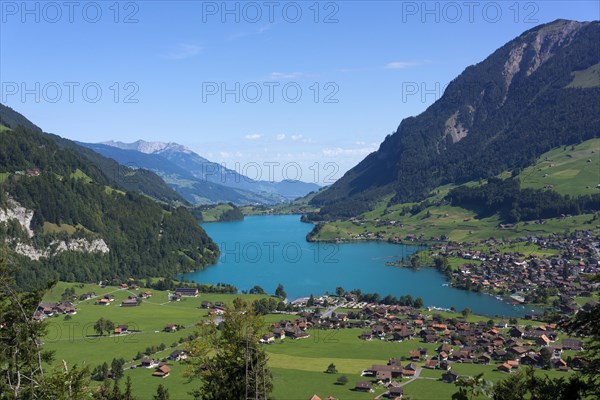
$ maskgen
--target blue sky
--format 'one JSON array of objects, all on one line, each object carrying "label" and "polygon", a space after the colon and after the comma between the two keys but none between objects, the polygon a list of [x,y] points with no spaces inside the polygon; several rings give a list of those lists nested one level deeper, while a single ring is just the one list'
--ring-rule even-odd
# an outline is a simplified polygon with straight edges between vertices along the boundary
[{"label": "blue sky", "polygon": [[129,142],[138,139],[179,142],[210,159],[243,171],[247,163],[279,163],[275,170],[279,177],[297,178],[284,173],[286,163],[298,163],[302,168],[301,180],[323,182],[325,176],[336,179],[377,147],[387,134],[393,133],[403,118],[420,113],[441,95],[444,86],[461,72],[525,30],[556,19],[599,20],[599,1],[396,2],[392,1],[289,1],[226,2],[178,1],[72,2],[26,2],[1,0],[0,63],[1,101],[22,113],[46,130],[74,140],[97,142],[113,139]]}]

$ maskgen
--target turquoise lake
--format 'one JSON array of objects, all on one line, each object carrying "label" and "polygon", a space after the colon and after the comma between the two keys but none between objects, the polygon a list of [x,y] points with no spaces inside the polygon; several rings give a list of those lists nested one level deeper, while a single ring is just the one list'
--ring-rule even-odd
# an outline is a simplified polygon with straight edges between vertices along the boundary
[{"label": "turquoise lake", "polygon": [[521,306],[515,306],[489,295],[465,291],[449,287],[444,276],[432,268],[424,268],[417,271],[384,265],[388,262],[412,254],[418,247],[391,244],[384,242],[364,242],[339,244],[327,243],[310,243],[305,240],[306,235],[312,228],[312,224],[302,223],[298,215],[277,216],[249,216],[243,221],[235,222],[203,224],[203,227],[218,245],[222,253],[218,263],[203,270],[184,274],[181,278],[188,281],[215,284],[221,282],[235,285],[241,292],[259,284],[268,293],[273,294],[278,284],[282,283],[290,299],[335,292],[336,287],[340,286],[347,290],[359,288],[364,292],[377,292],[383,297],[389,294],[397,297],[409,294],[423,299],[426,306],[449,308],[453,305],[458,311],[468,307],[476,313],[494,316],[518,316],[532,311]]}]

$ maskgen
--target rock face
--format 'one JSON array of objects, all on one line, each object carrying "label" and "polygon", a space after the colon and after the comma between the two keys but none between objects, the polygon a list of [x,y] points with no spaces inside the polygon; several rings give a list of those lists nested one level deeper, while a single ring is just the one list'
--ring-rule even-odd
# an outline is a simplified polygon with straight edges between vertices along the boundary
[{"label": "rock face", "polygon": [[89,240],[80,238],[66,241],[56,241],[52,242],[48,249],[52,251],[52,256],[62,252],[67,251],[71,251],[91,253],[109,253],[109,248],[103,239],[99,239]]},{"label": "rock face", "polygon": [[[109,253],[110,250],[106,243],[103,239],[96,239],[90,240],[82,238],[62,240],[61,241],[55,240],[47,247],[43,249],[39,249],[30,244],[20,242],[16,240],[12,241],[9,239],[6,240],[7,244],[12,242],[16,253],[23,255],[33,260],[51,257],[66,251],[70,251],[90,253]],[[0,223],[12,220],[17,220],[30,239],[35,234],[31,228],[31,222],[35,211],[28,210],[15,200],[9,197],[7,209],[0,209]]]},{"label": "rock face", "polygon": [[110,251],[106,243],[101,239],[97,239],[90,241],[82,238],[64,241],[53,241],[50,246],[44,249],[38,249],[31,245],[23,243],[17,242],[15,246],[15,251],[19,254],[36,261],[42,258],[46,258],[54,256],[66,251],[71,251],[89,253],[101,253],[106,254]]},{"label": "rock face", "polygon": [[0,222],[6,222],[10,220],[14,220],[18,221],[30,238],[35,234],[31,228],[31,223],[34,213],[33,211],[27,209],[19,204],[18,202],[11,198],[8,198],[8,208],[4,210],[5,209],[0,209]]}]

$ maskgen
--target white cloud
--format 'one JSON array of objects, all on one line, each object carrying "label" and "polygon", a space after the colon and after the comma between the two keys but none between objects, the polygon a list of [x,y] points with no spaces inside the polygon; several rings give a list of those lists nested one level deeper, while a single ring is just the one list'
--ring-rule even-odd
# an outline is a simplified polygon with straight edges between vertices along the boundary
[{"label": "white cloud", "polygon": [[259,35],[260,35],[270,30],[273,24],[266,24],[253,31],[239,32],[234,34],[229,37],[229,40],[235,40],[245,38],[250,36]]},{"label": "white cloud", "polygon": [[371,153],[376,150],[376,146],[367,146],[369,147],[353,148],[343,148],[339,147],[333,148],[327,148],[322,150],[322,154],[327,157],[344,156],[365,156]]},{"label": "white cloud", "polygon": [[190,44],[179,44],[173,51],[164,57],[171,60],[180,60],[190,58],[200,53],[204,49],[198,45]]},{"label": "white cloud", "polygon": [[279,141],[281,141],[285,139],[286,137],[286,135],[284,134],[277,134],[276,136],[276,140]]},{"label": "white cloud", "polygon": [[293,141],[298,141],[303,139],[303,135],[299,134],[301,135],[292,135],[291,138]]},{"label": "white cloud", "polygon": [[385,65],[385,69],[401,69],[413,67],[418,66],[424,64],[423,62],[417,61],[394,61],[396,62],[391,62]]},{"label": "white cloud", "polygon": [[244,138],[247,140],[257,140],[261,138],[262,138],[263,135],[261,134],[249,134],[244,136]]},{"label": "white cloud", "polygon": [[223,159],[235,158],[238,159],[244,156],[243,155],[240,151],[234,152],[222,152],[224,151],[218,153],[222,160]]},{"label": "white cloud", "polygon": [[305,75],[304,74],[300,72],[271,72],[268,77],[268,79],[272,80],[276,80],[295,79],[300,78]]}]

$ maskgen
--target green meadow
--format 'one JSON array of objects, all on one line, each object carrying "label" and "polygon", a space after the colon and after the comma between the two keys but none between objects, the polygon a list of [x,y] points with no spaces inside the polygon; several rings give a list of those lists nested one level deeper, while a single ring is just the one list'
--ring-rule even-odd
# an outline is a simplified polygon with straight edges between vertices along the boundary
[{"label": "green meadow", "polygon": [[[138,352],[144,352],[146,348],[164,344],[166,349],[152,355],[156,359],[164,359],[176,348],[184,348],[178,341],[193,333],[198,322],[207,319],[207,310],[198,308],[202,300],[230,304],[237,295],[225,294],[201,294],[195,298],[185,298],[178,302],[168,302],[168,292],[152,290],[153,296],[136,307],[119,307],[120,302],[129,296],[146,290],[123,290],[113,286],[103,288],[94,284],[79,284],[60,282],[45,297],[44,301],[59,301],[65,289],[73,286],[77,295],[94,291],[99,297],[110,292],[116,298],[109,306],[96,305],[96,299],[77,302],[77,314],[66,320],[64,316],[49,318],[49,333],[43,338],[44,348],[55,351],[55,366],[63,359],[70,364],[87,364],[92,368],[104,362],[110,363],[112,359],[122,357],[127,360],[125,374],[132,377],[134,393],[140,399],[152,398],[159,384],[166,386],[173,400],[193,398],[189,393],[200,385],[198,381],[190,381],[183,375],[187,368],[182,362],[166,361],[172,370],[167,378],[152,377],[153,369],[134,367],[138,362],[133,360]],[[352,390],[357,381],[371,379],[361,377],[361,372],[373,364],[384,364],[391,358],[406,358],[410,351],[426,347],[431,355],[440,344],[423,343],[418,339],[402,342],[388,342],[379,340],[365,341],[358,338],[363,329],[308,330],[309,337],[301,340],[281,339],[265,347],[274,379],[273,399],[284,400],[309,399],[314,393],[323,398],[331,396],[341,399],[370,399],[385,392],[382,386],[374,385],[374,393],[361,393]],[[413,400],[449,398],[456,390],[454,385],[440,382],[442,371],[422,370],[421,378],[408,382],[404,390]],[[487,379],[494,381],[501,379],[506,375],[495,370],[496,365],[455,364],[453,368],[461,374],[474,375],[483,371]],[[100,317],[112,320],[116,324],[127,324],[132,332],[127,335],[97,335],[92,326]],[[281,314],[265,315],[265,325],[285,319],[294,319],[295,315]],[[177,324],[186,327],[174,333],[162,332],[166,324]],[[467,320],[473,322],[488,321],[489,317],[469,315]],[[429,315],[435,313],[448,317],[462,317],[456,313],[423,311]],[[337,366],[338,374],[323,373],[331,362]],[[337,379],[343,375],[349,379],[346,385],[337,385]],[[266,296],[241,295],[249,301]],[[540,371],[553,376],[563,376],[558,371]],[[524,325],[530,321],[518,320]]]}]

